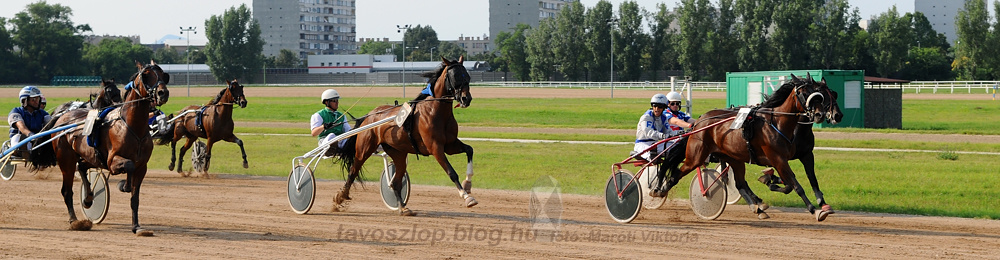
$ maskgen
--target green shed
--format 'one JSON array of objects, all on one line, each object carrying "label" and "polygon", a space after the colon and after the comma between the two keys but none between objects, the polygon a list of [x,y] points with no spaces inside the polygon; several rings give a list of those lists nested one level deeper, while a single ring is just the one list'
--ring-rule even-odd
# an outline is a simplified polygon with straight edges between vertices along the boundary
[{"label": "green shed", "polygon": [[726,98],[727,106],[736,106],[753,105],[761,103],[765,94],[770,94],[793,76],[804,78],[810,75],[817,81],[825,79],[830,89],[838,93],[838,98],[837,102],[844,115],[842,122],[835,125],[824,123],[814,125],[814,127],[849,127],[864,128],[864,70],[792,70],[789,71],[728,72],[726,77],[727,89]]}]

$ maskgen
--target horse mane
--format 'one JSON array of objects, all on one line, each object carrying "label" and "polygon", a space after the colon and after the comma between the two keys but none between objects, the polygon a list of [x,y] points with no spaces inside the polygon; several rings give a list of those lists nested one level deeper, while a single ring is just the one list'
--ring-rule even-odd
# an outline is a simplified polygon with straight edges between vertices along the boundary
[{"label": "horse mane", "polygon": [[797,86],[807,83],[799,78],[793,77],[793,79],[783,84],[776,90],[770,95],[764,95],[766,100],[762,103],[761,103],[760,107],[765,108],[773,108],[782,105],[787,97],[794,89]]},{"label": "horse mane", "polygon": [[222,96],[224,95],[229,88],[228,85],[227,87],[221,90],[218,95],[214,98],[207,104],[205,105],[212,105],[216,104],[221,101]]}]

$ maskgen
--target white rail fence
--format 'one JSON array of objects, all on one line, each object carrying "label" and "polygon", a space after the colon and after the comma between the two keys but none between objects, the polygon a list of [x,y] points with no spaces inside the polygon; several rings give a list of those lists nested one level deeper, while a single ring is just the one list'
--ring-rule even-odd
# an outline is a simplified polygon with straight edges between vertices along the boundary
[{"label": "white rail fence", "polygon": [[[689,82],[680,80],[673,82],[614,82],[613,85],[606,82],[560,82],[552,81],[530,82],[479,82],[474,84],[480,86],[526,88],[572,88],[595,89],[618,89],[627,90],[631,89],[646,90],[667,90],[671,89],[680,90],[685,89],[685,84],[689,84],[691,91],[726,91],[726,82]],[[979,93],[992,94],[1000,90],[1000,81],[915,81],[904,84],[877,84],[865,83],[865,88],[899,88],[908,93]]]}]

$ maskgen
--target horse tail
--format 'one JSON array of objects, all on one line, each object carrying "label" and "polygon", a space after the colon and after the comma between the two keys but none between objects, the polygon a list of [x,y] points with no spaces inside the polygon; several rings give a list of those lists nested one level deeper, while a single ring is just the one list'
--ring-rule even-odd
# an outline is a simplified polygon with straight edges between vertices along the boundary
[{"label": "horse tail", "polygon": [[[156,145],[165,145],[170,143],[173,141],[175,125],[172,122],[167,129],[165,133],[157,133],[158,136],[156,140]],[[167,118],[172,118],[174,114],[170,114]]]},{"label": "horse tail", "polygon": [[[356,157],[355,155],[356,151],[357,135],[355,135],[348,138],[345,142],[344,146],[336,152],[335,156],[339,158],[344,173],[349,173],[354,165]],[[359,170],[358,174],[361,175],[362,171]],[[337,145],[336,143],[331,145]],[[346,180],[347,176],[344,176]],[[360,180],[361,178],[357,178]]]},{"label": "horse tail", "polygon": [[[53,140],[53,142],[39,147],[32,147],[35,149],[30,152],[30,158],[27,158],[30,163],[29,171],[36,171],[48,168],[49,167],[57,165],[57,160],[55,151],[53,147],[58,140]],[[50,135],[41,136],[32,141],[34,144],[40,144],[52,138],[51,134]]]},{"label": "horse tail", "polygon": [[674,146],[669,149],[665,155],[665,158],[662,165],[669,168],[671,176],[679,176],[680,169],[678,168],[681,163],[685,160],[686,154],[686,149],[689,137],[686,136],[679,139]]}]

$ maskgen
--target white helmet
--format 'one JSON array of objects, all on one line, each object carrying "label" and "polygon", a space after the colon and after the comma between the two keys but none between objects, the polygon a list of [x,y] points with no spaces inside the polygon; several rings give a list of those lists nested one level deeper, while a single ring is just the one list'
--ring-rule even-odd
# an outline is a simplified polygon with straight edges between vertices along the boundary
[{"label": "white helmet", "polygon": [[339,93],[336,90],[332,89],[327,89],[322,93],[321,98],[321,102],[325,102],[326,100],[333,99],[339,99],[340,97]]},{"label": "white helmet", "polygon": [[671,92],[666,95],[666,99],[672,102],[679,102],[683,101],[683,98],[681,94],[677,92]]},{"label": "white helmet", "polygon": [[661,104],[665,108],[668,104],[668,97],[662,94],[656,94],[651,98],[650,102],[653,107],[657,104]]},{"label": "white helmet", "polygon": [[20,90],[19,95],[20,102],[24,102],[27,98],[31,97],[35,97],[42,96],[41,92],[37,87],[33,86],[26,86]]}]

